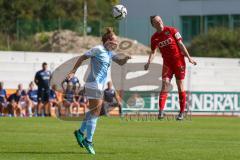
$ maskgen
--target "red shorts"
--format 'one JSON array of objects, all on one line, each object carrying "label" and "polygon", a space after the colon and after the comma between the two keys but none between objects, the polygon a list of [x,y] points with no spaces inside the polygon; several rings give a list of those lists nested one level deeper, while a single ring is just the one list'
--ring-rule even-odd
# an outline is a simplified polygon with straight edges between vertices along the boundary
[{"label": "red shorts", "polygon": [[163,79],[167,78],[172,79],[173,75],[174,74],[176,78],[176,79],[181,80],[183,80],[185,78],[185,74],[186,66],[184,58],[180,58],[182,59],[178,59],[174,61],[164,61],[163,64],[162,75],[162,79]]}]

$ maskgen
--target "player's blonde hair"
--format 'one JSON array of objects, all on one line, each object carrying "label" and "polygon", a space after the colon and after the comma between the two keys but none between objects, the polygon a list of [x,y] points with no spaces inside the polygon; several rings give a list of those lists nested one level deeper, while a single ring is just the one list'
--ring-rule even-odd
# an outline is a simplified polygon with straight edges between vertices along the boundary
[{"label": "player's blonde hair", "polygon": [[107,41],[112,39],[112,37],[116,35],[115,32],[114,32],[112,27],[107,27],[105,32],[102,36],[102,40],[103,44]]}]

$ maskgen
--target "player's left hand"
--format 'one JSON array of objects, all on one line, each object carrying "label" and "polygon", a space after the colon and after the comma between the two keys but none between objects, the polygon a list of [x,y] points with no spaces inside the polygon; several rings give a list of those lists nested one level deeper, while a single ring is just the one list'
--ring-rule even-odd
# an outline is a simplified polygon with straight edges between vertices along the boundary
[{"label": "player's left hand", "polygon": [[133,58],[130,56],[125,56],[127,57],[124,59],[128,60]]},{"label": "player's left hand", "polygon": [[128,60],[131,59],[131,56],[125,55],[124,59],[121,59],[120,61],[120,65],[125,65],[123,64],[127,63]]},{"label": "player's left hand", "polygon": [[197,65],[197,62],[190,57],[189,59],[188,57],[189,62],[193,64],[193,65]]},{"label": "player's left hand", "polygon": [[146,63],[144,66],[144,70],[148,70],[149,68],[150,63]]}]

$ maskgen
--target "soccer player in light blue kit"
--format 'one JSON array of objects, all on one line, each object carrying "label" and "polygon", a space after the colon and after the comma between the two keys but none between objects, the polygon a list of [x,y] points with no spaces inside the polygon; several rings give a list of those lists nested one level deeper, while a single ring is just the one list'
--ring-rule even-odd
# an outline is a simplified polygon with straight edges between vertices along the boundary
[{"label": "soccer player in light blue kit", "polygon": [[[95,154],[95,152],[92,144],[93,136],[95,131],[98,118],[100,114],[101,109],[103,100],[103,96],[104,86],[106,82],[108,74],[108,70],[111,65],[112,60],[120,65],[124,65],[131,57],[129,56],[125,56],[121,59],[112,51],[117,48],[118,44],[117,41],[117,37],[111,28],[107,28],[106,33],[102,37],[103,45],[99,45],[91,49],[79,58],[77,62],[71,72],[69,73],[68,78],[69,79],[73,77],[76,71],[85,59],[91,59],[90,63],[91,67],[91,70],[86,81],[85,88],[85,93],[89,101],[89,107],[90,111],[86,113],[86,116],[79,130],[76,130],[74,133],[78,142],[81,147],[85,147],[90,154]],[[86,130],[86,138],[84,138],[84,133]]]}]

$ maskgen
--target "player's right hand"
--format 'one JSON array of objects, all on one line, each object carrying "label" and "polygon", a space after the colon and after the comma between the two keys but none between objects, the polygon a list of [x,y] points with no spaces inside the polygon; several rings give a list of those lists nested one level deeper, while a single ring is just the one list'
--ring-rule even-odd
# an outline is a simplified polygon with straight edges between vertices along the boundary
[{"label": "player's right hand", "polygon": [[148,63],[147,63],[144,65],[144,69],[147,70],[148,70],[150,64]]}]

